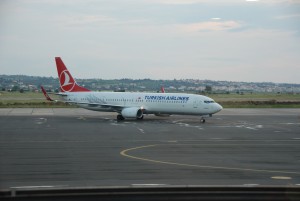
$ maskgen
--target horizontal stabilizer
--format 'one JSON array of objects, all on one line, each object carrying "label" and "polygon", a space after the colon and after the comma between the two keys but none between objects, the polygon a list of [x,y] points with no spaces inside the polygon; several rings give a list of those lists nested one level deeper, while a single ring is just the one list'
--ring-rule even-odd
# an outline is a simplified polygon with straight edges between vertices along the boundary
[{"label": "horizontal stabilizer", "polygon": [[42,85],[41,88],[41,89],[45,97],[48,101],[54,101],[54,100],[50,98],[50,97]]}]

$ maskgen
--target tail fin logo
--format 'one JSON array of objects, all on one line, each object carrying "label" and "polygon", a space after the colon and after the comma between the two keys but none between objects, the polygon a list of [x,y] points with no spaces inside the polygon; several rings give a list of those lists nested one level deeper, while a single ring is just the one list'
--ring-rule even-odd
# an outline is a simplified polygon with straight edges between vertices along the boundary
[{"label": "tail fin logo", "polygon": [[75,81],[70,74],[68,70],[65,70],[61,72],[60,77],[59,76],[61,90],[65,92],[69,92],[72,91],[72,90],[75,86],[76,82]]}]

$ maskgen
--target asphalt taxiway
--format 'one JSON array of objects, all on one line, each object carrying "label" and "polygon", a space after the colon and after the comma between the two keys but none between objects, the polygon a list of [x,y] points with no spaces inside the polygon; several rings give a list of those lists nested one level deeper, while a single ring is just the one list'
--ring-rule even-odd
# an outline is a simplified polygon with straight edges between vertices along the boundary
[{"label": "asphalt taxiway", "polygon": [[285,185],[300,186],[300,109],[225,109],[207,120],[205,124],[200,123],[199,117],[175,115],[168,117],[145,116],[143,121],[129,120],[117,122],[115,113],[108,113],[94,112],[82,109],[8,109],[0,109],[0,188],[31,188],[101,186],[153,186],[176,185],[244,185],[248,186],[265,185]]}]

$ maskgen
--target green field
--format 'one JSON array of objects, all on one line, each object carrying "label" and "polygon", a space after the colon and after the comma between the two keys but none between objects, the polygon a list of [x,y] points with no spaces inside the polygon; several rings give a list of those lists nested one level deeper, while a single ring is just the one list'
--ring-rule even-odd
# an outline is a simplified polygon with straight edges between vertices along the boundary
[{"label": "green field", "polygon": [[[260,93],[255,93],[251,94],[246,94],[242,95],[236,94],[206,94],[210,97],[220,104],[225,108],[300,108],[300,94],[282,94]],[[15,107],[22,108],[26,107],[33,108],[40,107],[38,108],[47,107],[76,107],[71,105],[62,103],[56,103],[47,101],[41,92],[27,92],[23,93],[17,92],[0,92],[0,108]],[[54,99],[59,99],[60,97],[54,94],[49,95]]]},{"label": "green field", "polygon": [[225,108],[300,108],[300,94],[284,94],[262,93],[254,93],[252,94],[246,94],[242,95],[236,94],[213,94],[208,96],[212,98],[217,102],[219,103]]},{"label": "green field", "polygon": [[217,101],[223,101],[234,100],[232,101],[239,100],[258,100],[256,101],[263,100],[268,100],[287,101],[300,101],[300,94],[283,94],[265,93],[260,93],[246,94],[242,95],[233,93],[234,94],[209,94],[208,96],[216,100]]}]

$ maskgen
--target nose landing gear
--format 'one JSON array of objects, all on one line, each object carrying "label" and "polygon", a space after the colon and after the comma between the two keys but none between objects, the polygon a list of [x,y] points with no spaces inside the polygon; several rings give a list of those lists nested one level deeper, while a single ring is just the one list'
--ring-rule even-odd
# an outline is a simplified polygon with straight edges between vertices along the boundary
[{"label": "nose landing gear", "polygon": [[206,122],[205,118],[213,117],[212,116],[212,114],[208,114],[206,115],[202,115],[200,121],[201,123],[205,123]]}]

